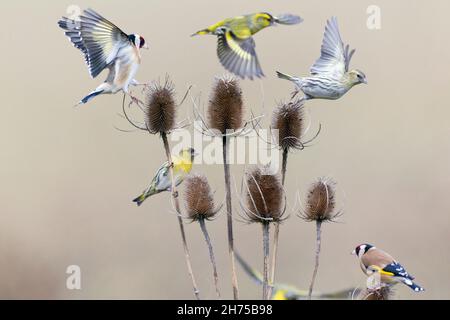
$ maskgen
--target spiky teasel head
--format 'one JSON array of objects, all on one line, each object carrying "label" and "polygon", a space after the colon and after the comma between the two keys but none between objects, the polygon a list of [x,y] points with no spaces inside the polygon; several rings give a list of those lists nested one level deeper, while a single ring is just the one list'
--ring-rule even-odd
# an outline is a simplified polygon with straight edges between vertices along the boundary
[{"label": "spiky teasel head", "polygon": [[167,77],[164,83],[154,82],[145,88],[145,98],[144,103],[145,123],[148,131],[153,134],[162,133],[168,133],[174,129],[176,124],[176,104],[174,96],[174,86],[170,79]]},{"label": "spiky teasel head", "polygon": [[217,130],[223,135],[227,133],[227,130],[236,131],[243,127],[243,114],[244,110],[242,92],[238,80],[231,76],[222,76],[216,78],[212,91],[212,94],[209,102],[208,111],[208,116],[209,128]]},{"label": "spiky teasel head", "polygon": [[336,211],[336,207],[335,190],[336,182],[330,178],[322,177],[311,185],[306,198],[306,202],[300,215],[305,221],[327,222],[334,221],[341,213],[340,211]]},{"label": "spiky teasel head", "polygon": [[280,176],[276,173],[268,166],[255,166],[247,171],[244,178],[245,180],[246,204],[243,208],[245,214],[250,222],[259,222],[263,223],[278,222],[282,220],[285,212],[285,200],[284,191],[281,182]]},{"label": "spiky teasel head", "polygon": [[214,201],[213,192],[212,192],[206,176],[201,174],[194,174],[187,177],[185,181],[185,205],[187,212],[188,218],[194,221],[203,220],[212,220],[220,209],[220,208],[216,207]]},{"label": "spiky teasel head", "polygon": [[391,300],[394,294],[392,288],[389,286],[382,286],[380,287],[375,289],[371,289],[367,288],[359,293],[357,299],[360,300]]},{"label": "spiky teasel head", "polygon": [[298,99],[287,102],[280,103],[274,111],[272,118],[272,129],[278,130],[278,145],[282,150],[297,149],[303,149],[304,147],[301,139],[305,131],[305,126],[304,99]]}]

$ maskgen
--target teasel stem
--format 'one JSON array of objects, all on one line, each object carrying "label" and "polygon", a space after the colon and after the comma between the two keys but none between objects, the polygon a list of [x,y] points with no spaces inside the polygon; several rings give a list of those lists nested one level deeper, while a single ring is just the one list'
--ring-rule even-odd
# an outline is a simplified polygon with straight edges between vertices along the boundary
[{"label": "teasel stem", "polygon": [[228,137],[224,136],[222,137],[223,151],[224,170],[226,193],[226,200],[227,220],[228,242],[231,266],[233,293],[234,300],[239,300],[239,295],[238,284],[236,271],[234,249],[233,226],[232,208],[231,195],[230,170],[228,159]]},{"label": "teasel stem", "polygon": [[213,268],[213,273],[216,292],[217,295],[220,300],[221,296],[219,288],[219,284],[217,268],[212,244],[206,226],[205,219],[198,220],[203,234],[208,247],[210,259],[211,264]]},{"label": "teasel stem", "polygon": [[270,233],[269,235],[270,229],[269,231],[270,226],[269,222],[264,222],[263,224],[262,222],[263,234],[263,252],[264,256],[263,261],[264,266],[263,267],[263,300],[269,300],[269,296],[270,292],[269,287],[269,241]]},{"label": "teasel stem", "polygon": [[318,220],[317,222],[316,220],[316,243],[315,262],[315,266],[309,289],[308,298],[308,300],[311,300],[312,296],[313,289],[319,266],[319,259],[321,247],[321,229],[322,221]]},{"label": "teasel stem", "polygon": [[287,148],[283,148],[282,163],[282,172],[281,170],[282,178],[282,184],[284,187],[285,181],[285,179],[287,167],[287,162],[289,149]]},{"label": "teasel stem", "polygon": [[[191,279],[195,297],[198,300],[200,300],[199,292],[193,270],[190,257],[189,249],[187,243],[185,231],[183,221],[181,216],[181,212],[178,195],[177,191],[174,176],[173,167],[174,166],[170,165],[169,169],[171,180],[171,188],[172,196],[174,203],[177,215],[185,256],[185,258],[189,274]],[[173,165],[171,153],[166,133],[161,131],[161,138],[162,138],[168,163]]]},{"label": "teasel stem", "polygon": [[[274,232],[273,247],[271,267],[270,282],[269,281],[270,287],[269,298],[272,294],[274,281],[275,281],[275,274],[277,258],[279,238],[280,224],[278,221],[274,226]],[[282,168],[281,172],[282,176],[282,184],[284,187],[287,164],[288,152],[288,148],[284,148],[283,150],[282,161]]]}]

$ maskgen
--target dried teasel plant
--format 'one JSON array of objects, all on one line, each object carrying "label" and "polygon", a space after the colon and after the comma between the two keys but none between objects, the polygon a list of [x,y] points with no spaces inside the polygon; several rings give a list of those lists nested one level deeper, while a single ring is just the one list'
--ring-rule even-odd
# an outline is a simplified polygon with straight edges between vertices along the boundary
[{"label": "dried teasel plant", "polygon": [[343,213],[336,210],[335,188],[336,182],[330,178],[322,177],[312,184],[308,192],[304,206],[300,213],[300,217],[306,221],[311,222],[316,222],[316,241],[315,264],[312,278],[309,289],[308,299],[311,299],[313,289],[319,266],[319,259],[321,247],[321,227],[323,222],[332,222]]},{"label": "dried teasel plant", "polygon": [[[283,187],[285,182],[288,154],[291,149],[303,150],[304,146],[301,139],[306,131],[304,105],[304,100],[300,99],[296,100],[292,100],[286,103],[285,102],[279,103],[277,107],[273,110],[271,129],[272,133],[274,131],[278,132],[277,136],[273,137],[276,145],[282,152],[282,161],[281,176]],[[278,249],[280,227],[280,223],[276,223],[274,232],[270,282],[274,284]]]},{"label": "dried teasel plant", "polygon": [[231,76],[225,75],[215,79],[208,105],[207,112],[207,119],[204,119],[193,100],[196,122],[200,127],[196,129],[201,131],[203,134],[215,137],[220,137],[222,141],[224,172],[224,176],[226,195],[227,227],[229,253],[230,255],[233,292],[233,296],[236,301],[239,297],[239,293],[235,262],[234,249],[233,214],[231,196],[231,186],[229,158],[229,139],[240,135],[244,135],[248,132],[248,122],[244,122],[244,107],[242,90],[237,79]]},{"label": "dried teasel plant", "polygon": [[367,288],[358,293],[356,300],[392,300],[394,293],[391,286],[382,286],[380,287],[375,289],[371,289]]},{"label": "dried teasel plant", "polygon": [[145,88],[144,91],[145,96],[144,103],[144,119],[147,130],[152,134],[170,133],[176,126],[176,111],[177,105],[174,96],[175,95],[173,83],[168,79],[166,79],[165,83],[155,82]]},{"label": "dried teasel plant", "polygon": [[212,265],[213,271],[214,282],[217,296],[220,300],[219,280],[213,247],[207,229],[205,221],[214,219],[221,207],[216,207],[214,201],[214,197],[206,176],[199,174],[195,175],[192,175],[187,178],[185,182],[185,205],[187,216],[190,220],[198,222],[203,234],[208,247],[211,265]]},{"label": "dried teasel plant", "polygon": [[[143,91],[145,97],[144,102],[134,99],[129,104],[137,104],[144,114],[144,123],[142,124],[136,122],[129,117],[125,108],[125,95],[122,105],[124,116],[131,125],[138,129],[147,131],[151,134],[158,134],[161,136],[168,163],[173,164],[172,159],[171,152],[167,136],[177,128],[176,117],[179,104],[176,103],[174,86],[168,75],[163,83],[155,82],[145,86]],[[193,270],[183,222],[173,169],[171,164],[169,171],[171,182],[171,189],[173,204],[177,215],[186,262],[196,299],[200,299],[199,292]]]},{"label": "dried teasel plant", "polygon": [[246,218],[249,223],[257,222],[262,224],[263,232],[263,251],[264,255],[263,268],[263,299],[268,300],[271,292],[269,285],[273,285],[269,281],[269,245],[270,223],[278,223],[284,219],[284,215],[286,211],[286,203],[285,196],[281,180],[278,174],[273,173],[272,169],[268,166],[257,166],[246,171],[243,183],[245,186],[245,201],[241,201],[241,207]]}]

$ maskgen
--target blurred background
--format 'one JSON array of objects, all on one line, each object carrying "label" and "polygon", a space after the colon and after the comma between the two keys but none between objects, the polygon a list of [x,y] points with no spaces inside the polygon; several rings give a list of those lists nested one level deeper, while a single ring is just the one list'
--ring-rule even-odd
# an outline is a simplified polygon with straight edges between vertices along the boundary
[{"label": "blurred background", "polygon": [[[120,116],[122,95],[102,96],[83,106],[72,108],[74,104],[104,80],[105,74],[94,80],[90,78],[81,53],[73,47],[56,24],[70,5],[93,8],[127,32],[142,34],[150,45],[150,51],[145,51],[137,79],[144,82],[171,75],[180,100],[189,85],[194,85],[193,93],[207,101],[213,79],[224,72],[216,56],[216,40],[212,37],[189,38],[190,34],[223,18],[260,11],[300,14],[305,20],[300,26],[267,28],[255,36],[259,58],[266,76],[262,81],[241,81],[247,109],[266,116],[264,125],[269,126],[272,109],[278,101],[289,98],[292,85],[275,77],[275,69],[303,76],[318,56],[326,20],[334,15],[338,17],[343,40],[357,49],[351,65],[367,73],[369,85],[356,87],[339,101],[312,101],[307,104],[313,129],[322,124],[322,132],[312,147],[289,156],[287,183],[289,206],[292,210],[297,191],[303,194],[313,180],[322,175],[333,176],[338,183],[339,202],[345,211],[339,223],[323,226],[321,263],[315,288],[326,292],[366,284],[356,258],[349,254],[358,243],[369,242],[389,252],[399,260],[427,291],[417,295],[405,286],[398,286],[396,298],[450,299],[450,202],[448,197],[450,152],[449,99],[450,46],[446,40],[450,26],[448,1],[373,0],[345,1],[194,1],[156,0],[134,1],[17,1],[1,2],[2,22],[0,37],[3,46],[1,63],[3,96],[0,131],[0,298],[104,299],[193,299],[175,216],[171,211],[169,192],[147,200],[139,209],[131,202],[147,185],[164,158],[160,138],[139,132],[125,133],[114,128],[131,129]],[[292,215],[281,227],[277,280],[307,289],[313,269],[315,226]],[[188,224],[186,228],[195,272],[203,298],[215,298],[210,266],[205,244],[197,224]],[[224,214],[208,225],[215,246],[223,297],[232,297],[226,236],[226,218]],[[261,230],[259,226],[235,222],[236,249],[255,267],[262,268]],[[220,203],[224,197],[223,172],[220,165],[196,165],[192,171],[206,173]],[[239,269],[241,298],[259,298],[262,290]],[[68,290],[66,268],[70,265],[80,265],[82,290]],[[374,4],[381,8],[381,30],[367,29],[367,7]],[[185,103],[180,109],[179,118],[192,117],[192,103]],[[244,166],[236,164],[231,171],[236,181],[240,181]],[[235,212],[239,206],[234,195]]]}]

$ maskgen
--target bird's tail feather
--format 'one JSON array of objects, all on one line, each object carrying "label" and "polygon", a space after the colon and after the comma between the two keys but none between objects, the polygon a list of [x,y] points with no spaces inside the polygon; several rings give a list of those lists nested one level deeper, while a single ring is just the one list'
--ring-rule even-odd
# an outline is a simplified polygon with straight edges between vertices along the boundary
[{"label": "bird's tail feather", "polygon": [[403,278],[401,281],[406,285],[416,292],[419,292],[424,291],[424,288],[418,285],[411,280],[406,278]]},{"label": "bird's tail feather", "polygon": [[141,195],[134,199],[132,200],[138,205],[136,206],[141,206],[144,201],[149,197],[153,195],[158,193],[159,192],[155,189],[153,188],[147,192],[142,193]]},{"label": "bird's tail feather", "polygon": [[297,78],[287,74],[277,71],[277,74],[278,78],[287,80],[291,81],[295,81]]},{"label": "bird's tail feather", "polygon": [[202,35],[210,34],[211,32],[212,31],[208,28],[204,28],[206,29],[203,29],[192,34],[191,36]]},{"label": "bird's tail feather", "polygon": [[80,104],[85,104],[95,97],[101,94],[105,90],[97,90],[99,91],[94,91],[82,99],[79,103]]}]

